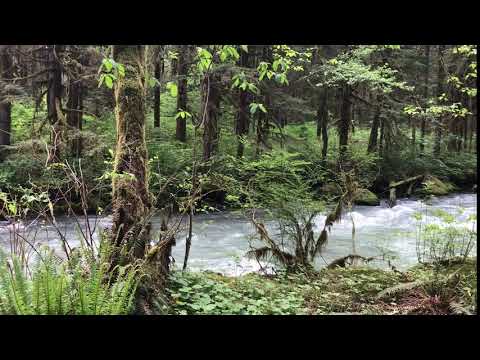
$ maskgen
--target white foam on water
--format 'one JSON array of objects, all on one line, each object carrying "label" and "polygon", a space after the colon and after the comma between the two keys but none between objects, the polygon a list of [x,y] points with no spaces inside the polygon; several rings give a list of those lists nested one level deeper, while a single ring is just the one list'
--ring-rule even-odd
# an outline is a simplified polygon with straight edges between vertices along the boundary
[{"label": "white foam on water", "polygon": [[[384,204],[374,207],[356,206],[351,213],[343,214],[341,221],[332,226],[327,245],[322,255],[324,259],[318,258],[317,266],[325,266],[325,261],[329,262],[339,257],[352,253],[352,217],[355,224],[355,242],[357,253],[366,256],[377,256],[380,248],[389,250],[399,257],[394,263],[400,269],[413,265],[417,262],[415,242],[416,221],[412,216],[419,211],[441,209],[453,214],[459,221],[466,221],[470,215],[476,215],[477,210],[476,194],[459,194],[426,201],[399,198],[396,207],[390,208]],[[260,265],[253,259],[244,257],[249,248],[250,236],[255,232],[248,219],[227,213],[210,215],[200,215],[194,217],[193,233],[188,265],[191,270],[209,270],[235,276],[260,270]],[[40,223],[34,223],[21,228],[24,234],[33,234],[38,230],[36,244],[46,244],[61,251],[59,236],[53,228]],[[61,229],[65,229],[68,241],[74,246],[78,246],[79,242],[75,222],[65,217],[58,217],[57,221]],[[182,266],[184,257],[186,233],[185,229],[176,236],[176,245],[172,250],[172,255],[176,260],[176,266]],[[0,224],[0,246],[8,247],[11,228]],[[314,220],[316,234],[323,229],[326,215],[319,215]],[[97,230],[111,227],[111,217],[98,218]],[[430,213],[422,220],[445,226],[444,222]],[[161,223],[160,218],[154,218],[152,222],[154,233],[158,231]],[[278,232],[273,223],[265,223],[272,236]],[[474,226],[475,220],[465,224],[456,224],[455,226]],[[93,226],[94,219],[90,221]],[[464,210],[460,215],[459,210]]]}]

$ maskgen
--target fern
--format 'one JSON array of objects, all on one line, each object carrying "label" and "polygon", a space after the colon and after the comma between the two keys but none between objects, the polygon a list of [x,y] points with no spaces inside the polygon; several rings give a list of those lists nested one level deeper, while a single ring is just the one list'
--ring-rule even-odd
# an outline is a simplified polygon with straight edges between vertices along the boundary
[{"label": "fern", "polygon": [[457,302],[453,301],[452,300],[449,304],[449,308],[451,309],[454,314],[459,315],[472,315],[472,313],[463,305]]},{"label": "fern", "polygon": [[19,260],[15,258],[11,260],[13,266],[9,266],[7,256],[0,252],[0,314],[127,314],[131,311],[139,279],[139,265],[118,266],[115,270],[116,277],[111,279],[110,267],[108,261],[111,250],[108,246],[102,246],[98,258],[93,257],[89,252],[81,251],[68,261],[60,263],[53,252],[47,252],[33,269],[31,279],[26,276]]}]

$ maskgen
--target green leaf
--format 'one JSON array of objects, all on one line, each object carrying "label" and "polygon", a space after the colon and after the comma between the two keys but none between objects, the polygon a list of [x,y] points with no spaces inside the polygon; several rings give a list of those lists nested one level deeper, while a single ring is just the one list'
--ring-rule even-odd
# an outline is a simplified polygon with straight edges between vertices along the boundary
[{"label": "green leaf", "polygon": [[259,107],[262,112],[267,113],[267,111],[263,104],[258,104]]},{"label": "green leaf", "polygon": [[280,64],[280,60],[275,60],[272,65],[273,70],[276,71],[277,71],[278,67]]},{"label": "green leaf", "polygon": [[113,80],[111,76],[107,74],[104,78],[105,78],[105,84],[108,88],[112,89],[113,87]]},{"label": "green leaf", "polygon": [[178,89],[176,84],[173,82],[168,82],[166,85],[166,89],[170,91],[170,95],[173,97],[177,97],[178,93]]},{"label": "green leaf", "polygon": [[102,63],[106,71],[109,72],[112,70],[113,66],[113,65],[110,59],[103,59]]}]

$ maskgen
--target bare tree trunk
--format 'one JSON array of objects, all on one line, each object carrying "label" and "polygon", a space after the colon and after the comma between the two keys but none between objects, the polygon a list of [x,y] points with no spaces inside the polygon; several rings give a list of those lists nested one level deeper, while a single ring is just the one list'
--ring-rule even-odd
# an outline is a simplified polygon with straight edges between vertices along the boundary
[{"label": "bare tree trunk", "polygon": [[[328,123],[328,98],[329,92],[327,88],[325,88],[321,109],[321,124],[322,150],[322,162],[325,162],[328,149],[328,127],[327,129]],[[318,135],[318,126],[317,128],[317,137]]]},{"label": "bare tree trunk", "polygon": [[[189,56],[189,45],[181,45],[178,60],[178,87],[177,108],[177,112],[182,111],[187,111],[187,81]],[[176,122],[176,139],[183,142],[186,142],[186,118],[177,117]]]},{"label": "bare tree trunk", "polygon": [[51,68],[48,79],[47,104],[47,110],[49,121],[52,126],[51,137],[51,147],[48,159],[48,163],[60,162],[60,158],[61,148],[63,144],[64,129],[63,116],[61,112],[61,99],[63,94],[62,79],[62,67],[59,58],[60,54],[64,51],[63,46],[57,45],[49,45],[49,59],[48,63]]},{"label": "bare tree trunk", "polygon": [[[256,138],[256,149],[255,156],[258,157],[261,153],[263,148],[269,148],[268,141],[269,134],[270,130],[270,118],[273,113],[271,91],[270,86],[273,84],[269,81],[265,80],[265,85],[262,91],[264,95],[263,100],[267,113],[259,112],[259,116],[257,117]],[[273,62],[273,56],[272,47],[269,45],[263,45],[261,58],[262,60],[270,63]]]},{"label": "bare tree trunk", "polygon": [[[426,44],[425,48],[426,66],[425,76],[424,93],[424,104],[426,108],[427,104],[429,93],[429,82],[430,60],[430,46]],[[425,139],[426,127],[426,118],[422,116],[421,123],[421,130],[420,153],[423,154],[425,145],[424,143]]]},{"label": "bare tree trunk", "polygon": [[375,110],[374,117],[372,122],[372,126],[370,134],[368,147],[367,152],[367,153],[371,153],[377,150],[378,132],[379,127],[380,123],[381,103],[377,103]]},{"label": "bare tree trunk", "polygon": [[141,45],[115,45],[112,50],[115,61],[124,65],[126,70],[125,77],[118,79],[115,85],[116,119],[117,137],[114,166],[115,176],[112,183],[112,206],[113,210],[112,241],[118,250],[123,249],[136,259],[144,256],[147,244],[150,239],[150,231],[151,225],[148,217],[151,209],[151,198],[148,190],[147,151],[145,136],[145,47]]},{"label": "bare tree trunk", "polygon": [[[239,158],[243,157],[244,152],[244,148],[243,137],[248,134],[249,126],[249,111],[248,106],[249,100],[249,96],[247,91],[242,91],[240,88],[239,93],[239,102],[238,111],[235,124],[235,133],[237,136],[237,157]],[[249,54],[243,51],[240,55],[240,67],[248,67],[249,63]]]},{"label": "bare tree trunk", "polygon": [[220,79],[218,75],[214,74],[209,74],[204,80],[202,88],[203,102],[202,111],[201,115],[205,114],[204,122],[203,145],[203,160],[208,161],[213,156],[217,149],[219,132],[218,125],[218,113],[220,101],[220,95],[218,87]]},{"label": "bare tree trunk", "polygon": [[161,87],[160,83],[161,79],[161,72],[160,55],[158,52],[155,54],[154,67],[154,76],[155,78],[158,82],[155,86],[153,90],[154,92],[154,102],[153,106],[154,114],[154,128],[159,128],[160,126],[160,97]]},{"label": "bare tree trunk", "polygon": [[349,85],[345,85],[343,89],[342,102],[340,115],[339,130],[339,149],[340,159],[344,159],[345,157],[348,145],[349,132],[351,124],[351,89]]},{"label": "bare tree trunk", "polygon": [[78,158],[81,156],[81,146],[82,148],[80,133],[79,131],[82,129],[83,116],[82,85],[81,81],[76,80],[72,79],[73,80],[69,86],[69,91],[67,103],[67,113],[66,117],[67,123],[71,128],[78,130],[78,132],[73,137],[71,147],[71,151],[74,156]]},{"label": "bare tree trunk", "polygon": [[[444,91],[443,85],[445,73],[443,67],[443,56],[445,45],[438,45],[438,68],[437,91],[437,98],[442,95]],[[443,130],[443,118],[440,116],[437,121],[435,128],[434,150],[433,151],[434,156],[440,156],[441,149],[441,145]],[[437,103],[439,100],[437,99]]]},{"label": "bare tree trunk", "polygon": [[[0,99],[0,147],[6,145],[11,145],[11,103],[1,98]],[[6,79],[10,79],[12,75],[12,62],[9,54],[8,53],[8,47],[6,46],[1,50],[0,57],[0,77]]]}]

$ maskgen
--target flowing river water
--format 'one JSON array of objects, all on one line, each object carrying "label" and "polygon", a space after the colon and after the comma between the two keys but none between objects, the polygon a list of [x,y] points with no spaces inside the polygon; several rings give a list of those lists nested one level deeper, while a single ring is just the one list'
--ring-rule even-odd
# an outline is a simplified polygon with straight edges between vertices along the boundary
[{"label": "flowing river water", "polygon": [[[355,226],[355,243],[356,253],[365,257],[376,256],[386,252],[393,257],[392,264],[399,269],[403,270],[417,263],[416,246],[416,221],[412,216],[419,211],[441,209],[455,216],[458,221],[465,222],[469,217],[477,214],[477,194],[454,194],[425,201],[414,199],[399,199],[395,207],[389,208],[384,202],[379,206],[355,206],[351,214],[346,214],[341,221],[332,227],[327,246],[316,264],[319,268],[336,259],[352,253],[352,216]],[[255,232],[253,227],[243,215],[227,212],[204,215],[196,215],[194,219],[192,243],[188,265],[191,270],[209,270],[229,275],[239,275],[260,269],[257,261],[244,257],[249,248],[249,240]],[[39,221],[21,224],[19,230],[21,235],[30,239],[36,246],[47,245],[61,253],[59,235],[51,225],[47,225]],[[65,217],[57,217],[57,225],[72,247],[79,244],[78,227],[73,219]],[[185,230],[176,235],[176,245],[172,250],[172,255],[176,262],[176,266],[182,266],[185,248]],[[12,225],[0,224],[0,246],[8,251],[12,232]],[[98,218],[98,230],[111,225],[111,217]],[[315,220],[315,231],[317,235],[323,227],[325,216],[318,216]],[[158,217],[153,219],[153,229],[158,231],[162,219]],[[385,261],[373,261],[371,265],[381,267],[387,267]],[[427,222],[442,222],[437,217],[427,216]],[[273,222],[266,225],[275,234]],[[470,222],[469,227],[475,226],[476,223]]]}]

